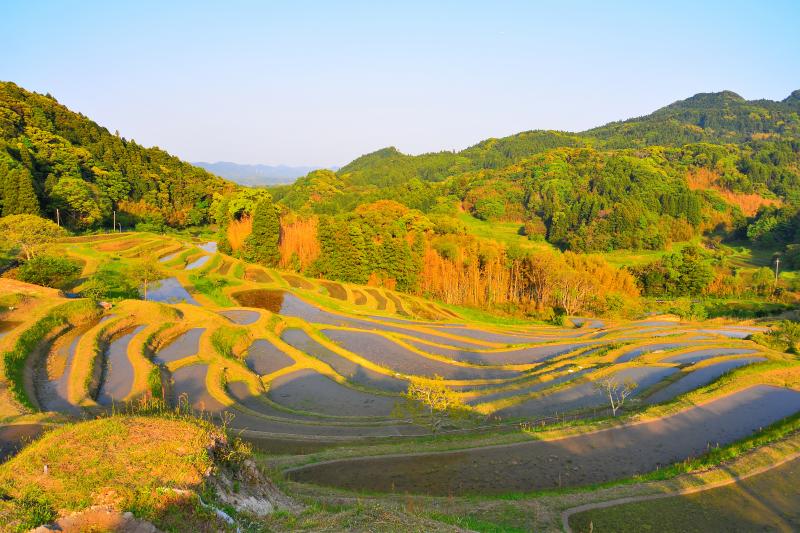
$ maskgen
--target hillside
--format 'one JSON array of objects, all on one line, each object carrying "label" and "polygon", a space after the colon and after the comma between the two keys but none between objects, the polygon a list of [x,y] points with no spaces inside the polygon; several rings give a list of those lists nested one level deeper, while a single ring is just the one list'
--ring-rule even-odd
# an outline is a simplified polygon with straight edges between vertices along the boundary
[{"label": "hillside", "polygon": [[800,91],[795,91],[783,101],[758,100],[748,101],[732,91],[724,91],[716,93],[701,93],[662,108],[647,116],[615,122],[583,133],[588,136],[602,140],[607,147],[615,148],[654,145],[669,145],[674,146],[697,142],[728,143],[741,143],[753,140],[784,138],[796,138],[800,132]]},{"label": "hillside", "polygon": [[275,199],[294,211],[341,215],[376,201],[391,200],[433,216],[455,218],[460,209],[483,221],[518,224],[519,233],[570,250],[606,252],[623,249],[665,249],[671,242],[684,241],[713,232],[726,239],[748,238],[763,245],[780,247],[794,241],[797,230],[794,221],[800,198],[799,90],[780,102],[765,100],[747,101],[731,91],[701,94],[666,106],[646,116],[613,123],[581,133],[530,131],[500,139],[490,139],[459,152],[444,152],[407,156],[391,146],[356,159],[336,172],[314,171],[291,185],[273,189]]},{"label": "hillside", "polygon": [[378,185],[396,184],[414,177],[427,181],[437,181],[460,172],[488,168],[500,168],[543,151],[559,147],[592,146],[599,148],[631,148],[653,145],[679,146],[696,142],[727,143],[741,143],[754,140],[796,138],[800,132],[800,89],[782,101],[759,100],[749,101],[730,91],[715,93],[701,93],[684,100],[678,101],[645,116],[612,123],[580,133],[545,131],[529,131],[498,139],[488,139],[459,152],[445,152],[408,156],[391,147],[362,156],[340,169],[339,174],[350,175],[354,183],[372,183]]},{"label": "hillside", "polygon": [[110,226],[113,210],[117,210],[117,221],[127,228],[142,222],[158,228],[165,223],[175,226],[201,224],[207,221],[207,211],[213,194],[232,190],[234,185],[201,169],[184,162],[157,148],[146,148],[117,134],[113,134],[84,116],[69,110],[52,97],[27,91],[10,82],[0,82],[0,203],[3,215],[23,213],[39,214],[55,220],[57,208],[64,223],[76,229],[88,229],[100,226]]}]

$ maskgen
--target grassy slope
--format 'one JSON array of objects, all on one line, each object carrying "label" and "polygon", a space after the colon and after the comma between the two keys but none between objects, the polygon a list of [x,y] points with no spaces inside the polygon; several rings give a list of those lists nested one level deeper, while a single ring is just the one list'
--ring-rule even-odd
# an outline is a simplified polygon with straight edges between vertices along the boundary
[{"label": "grassy slope", "polygon": [[[116,416],[61,427],[46,434],[0,468],[0,491],[7,497],[0,504],[0,521],[11,526],[54,518],[55,511],[84,509],[93,505],[114,505],[120,509],[133,511],[138,517],[153,521],[158,525],[167,525],[174,520],[174,496],[159,489],[170,488],[202,491],[205,476],[214,463],[207,450],[213,441],[212,429],[188,420],[133,416]],[[204,513],[194,510],[198,518]]]}]

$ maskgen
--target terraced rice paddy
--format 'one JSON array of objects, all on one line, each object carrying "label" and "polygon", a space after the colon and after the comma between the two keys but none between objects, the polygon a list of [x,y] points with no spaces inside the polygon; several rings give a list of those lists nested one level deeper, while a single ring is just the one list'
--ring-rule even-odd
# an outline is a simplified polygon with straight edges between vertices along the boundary
[{"label": "terraced rice paddy", "polygon": [[205,330],[204,328],[192,328],[177,337],[160,350],[157,353],[152,359],[156,362],[162,364],[173,362],[195,354],[199,351],[199,347],[200,339]]},{"label": "terraced rice paddy", "polygon": [[134,337],[143,330],[145,326],[138,326],[131,331],[113,340],[106,351],[102,381],[98,392],[97,401],[100,405],[107,406],[123,401],[130,394],[134,379],[134,368],[128,356],[128,346]]},{"label": "terraced rice paddy", "polygon": [[148,300],[157,302],[170,303],[186,303],[199,306],[200,305],[192,296],[180,282],[177,278],[172,277],[158,281],[155,287],[148,288]]},{"label": "terraced rice paddy", "polygon": [[272,342],[262,339],[254,341],[248,349],[245,358],[245,362],[252,371],[261,376],[271,374],[294,364],[294,360],[278,348]]},{"label": "terraced rice paddy", "polygon": [[800,531],[800,491],[796,490],[800,483],[800,458],[796,458],[770,470],[724,486],[685,495],[617,505],[576,514],[570,517],[569,523],[574,532],[585,533],[592,531],[614,531],[622,533],[645,531],[658,531],[666,533],[701,533],[711,531],[742,532],[769,531]]},{"label": "terraced rice paddy", "polygon": [[705,452],[709,446],[734,442],[769,424],[800,410],[800,392],[760,385],[656,421],[634,424],[552,441],[536,441],[512,445],[472,449],[454,452],[332,461],[290,471],[290,477],[296,480],[356,490],[442,495],[455,494],[494,494],[586,485],[605,482],[646,472]]},{"label": "terraced rice paddy", "polygon": [[[635,322],[571,317],[574,328],[516,321],[483,323],[421,298],[375,287],[360,287],[269,270],[219,253],[214,246],[173,240],[165,247],[153,239],[127,237],[87,242],[69,250],[122,261],[144,252],[168,253],[160,259],[168,277],[148,289],[148,302],[117,301],[103,319],[116,316],[107,333],[96,318],[55,331],[33,372],[32,396],[43,410],[74,417],[91,416],[159,391],[148,380],[161,375],[165,403],[205,413],[267,451],[310,451],[321,456],[267,458],[293,481],[351,490],[442,495],[497,494],[587,486],[645,473],[745,438],[762,428],[800,411],[795,359],[745,339],[760,326],[680,322],[655,317]],[[426,386],[434,380],[449,390],[468,416],[446,421],[439,430],[446,437],[433,439],[431,421],[406,409],[404,394],[411,384]],[[612,423],[608,397],[596,384],[609,376],[618,383],[635,382],[635,390]],[[28,325],[9,313],[0,324],[0,346],[7,349]],[[192,282],[207,273],[225,281],[215,293]],[[5,436],[26,431],[0,427],[0,455]],[[100,379],[90,373],[100,364]]]},{"label": "terraced rice paddy", "polygon": [[296,410],[338,416],[390,416],[395,404],[394,398],[365,393],[339,384],[311,369],[305,369],[281,376],[272,382],[269,390],[268,397],[277,403]]},{"label": "terraced rice paddy", "polygon": [[233,322],[240,325],[249,325],[255,323],[261,316],[258,312],[246,310],[227,310],[225,311],[220,311],[219,314],[227,318]]}]

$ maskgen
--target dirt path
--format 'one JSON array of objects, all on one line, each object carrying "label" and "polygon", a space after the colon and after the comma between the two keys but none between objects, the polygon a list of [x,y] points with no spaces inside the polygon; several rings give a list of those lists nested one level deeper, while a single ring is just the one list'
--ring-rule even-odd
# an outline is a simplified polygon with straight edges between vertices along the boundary
[{"label": "dirt path", "polygon": [[626,425],[560,439],[438,453],[369,457],[324,462],[289,470],[286,474],[293,480],[360,491],[420,493],[433,495],[480,494],[497,494],[589,485],[634,476],[705,453],[711,446],[728,444],[742,439],[763,427],[800,411],[800,392],[771,386],[755,386],[662,419]]}]

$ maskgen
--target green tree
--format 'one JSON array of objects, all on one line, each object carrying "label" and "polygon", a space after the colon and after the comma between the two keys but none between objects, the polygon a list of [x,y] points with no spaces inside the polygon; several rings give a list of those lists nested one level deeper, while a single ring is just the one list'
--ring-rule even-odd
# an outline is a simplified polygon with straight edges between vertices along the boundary
[{"label": "green tree", "polygon": [[755,293],[760,296],[766,296],[772,293],[775,285],[775,273],[768,267],[761,267],[752,274],[751,285]]},{"label": "green tree", "polygon": [[268,195],[255,204],[253,219],[252,232],[245,240],[245,254],[248,260],[271,266],[276,265],[280,257],[279,249],[280,229],[280,223],[277,210]]},{"label": "green tree", "polygon": [[37,252],[57,239],[66,235],[64,230],[51,221],[35,215],[25,214],[18,214],[0,218],[0,235],[10,244],[21,249],[26,257],[26,261],[36,257]]},{"label": "green tree", "polygon": [[143,293],[143,299],[147,301],[148,295],[148,289],[152,286],[156,284],[164,277],[164,273],[160,265],[155,257],[146,257],[146,258],[132,262],[125,272],[128,279],[133,285],[142,289]]}]

